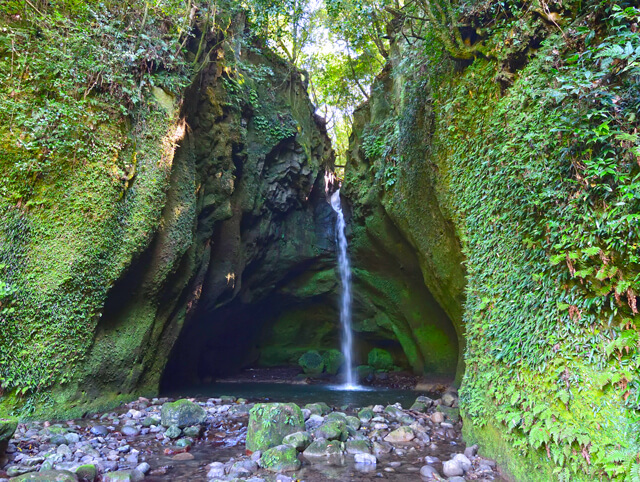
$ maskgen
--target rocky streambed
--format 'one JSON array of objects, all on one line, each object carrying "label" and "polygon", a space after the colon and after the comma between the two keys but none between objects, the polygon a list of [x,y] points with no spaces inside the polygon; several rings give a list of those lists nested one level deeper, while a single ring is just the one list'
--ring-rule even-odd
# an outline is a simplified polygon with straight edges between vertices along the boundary
[{"label": "rocky streambed", "polygon": [[73,481],[156,481],[179,480],[261,481],[386,480],[394,481],[423,480],[480,481],[503,480],[494,462],[480,456],[476,446],[465,447],[461,437],[461,426],[455,393],[447,392],[436,400],[420,395],[410,408],[399,404],[362,407],[331,407],[322,402],[308,404],[302,407],[292,403],[272,403],[228,397],[172,400],[165,398],[150,399],[140,398],[116,411],[58,423],[32,422],[19,424],[0,463],[0,480]]}]

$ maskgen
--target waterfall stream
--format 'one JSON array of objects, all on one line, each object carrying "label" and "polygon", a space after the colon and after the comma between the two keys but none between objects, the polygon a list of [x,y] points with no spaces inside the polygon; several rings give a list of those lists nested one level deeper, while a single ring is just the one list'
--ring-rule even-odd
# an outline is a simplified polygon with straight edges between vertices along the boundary
[{"label": "waterfall stream", "polygon": [[351,323],[351,306],[352,302],[351,291],[351,270],[347,250],[347,240],[345,231],[346,225],[341,205],[340,190],[336,190],[331,197],[331,205],[333,209],[337,214],[336,226],[338,263],[341,281],[342,289],[340,305],[340,317],[342,328],[342,350],[345,360],[345,384],[344,388],[349,389],[356,388],[357,384],[352,360],[353,348],[353,339]]}]

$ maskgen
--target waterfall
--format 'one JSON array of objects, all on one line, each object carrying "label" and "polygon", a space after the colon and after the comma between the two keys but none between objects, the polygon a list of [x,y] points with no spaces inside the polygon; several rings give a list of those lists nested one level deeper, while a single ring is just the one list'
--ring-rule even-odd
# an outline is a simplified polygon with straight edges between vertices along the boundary
[{"label": "waterfall", "polygon": [[338,252],[338,263],[341,281],[342,289],[340,305],[340,317],[342,328],[342,350],[345,360],[345,388],[349,389],[357,386],[352,359],[353,349],[353,338],[351,324],[351,270],[347,250],[347,240],[345,230],[346,225],[341,205],[340,190],[336,190],[331,197],[331,205],[333,209],[337,214],[336,231]]}]

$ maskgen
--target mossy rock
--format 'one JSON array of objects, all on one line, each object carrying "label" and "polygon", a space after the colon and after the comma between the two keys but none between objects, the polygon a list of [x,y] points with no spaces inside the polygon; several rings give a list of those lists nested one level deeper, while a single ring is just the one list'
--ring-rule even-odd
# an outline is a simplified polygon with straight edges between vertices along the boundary
[{"label": "mossy rock", "polygon": [[308,404],[303,408],[310,410],[311,414],[323,415],[327,414],[331,412],[331,409],[326,403],[322,402],[318,402],[316,403],[312,403]]},{"label": "mossy rock", "polygon": [[206,422],[207,415],[206,411],[198,405],[186,399],[182,399],[171,403],[166,403],[162,406],[161,415],[161,422],[164,427],[168,427],[172,425],[182,428]]},{"label": "mossy rock", "polygon": [[295,447],[286,444],[276,446],[265,451],[260,458],[260,465],[267,470],[280,473],[283,472],[288,472],[297,470],[301,467],[301,463],[298,459]]},{"label": "mossy rock", "polygon": [[336,419],[334,420],[328,420],[315,430],[314,435],[316,439],[337,440],[345,441],[348,437],[348,433],[346,421],[343,419]]},{"label": "mossy rock", "polygon": [[372,367],[377,370],[381,370],[388,371],[392,370],[394,365],[392,355],[386,350],[379,348],[374,348],[369,352],[368,357],[368,364]]},{"label": "mossy rock", "polygon": [[303,455],[308,458],[333,457],[343,456],[343,443],[335,440],[331,441],[327,440],[315,440],[303,453]]},{"label": "mossy rock", "polygon": [[371,408],[367,407],[365,407],[358,412],[358,418],[363,422],[368,422],[373,418],[375,417],[375,413]]},{"label": "mossy rock", "polygon": [[368,440],[350,440],[346,442],[346,450],[347,454],[355,455],[358,454],[372,454],[371,442]]},{"label": "mossy rock", "polygon": [[247,450],[254,452],[259,450],[263,451],[282,444],[284,437],[290,434],[303,431],[305,430],[304,419],[301,409],[295,404],[291,403],[271,403],[267,404],[256,404],[250,411],[246,441],[246,446]]},{"label": "mossy rock", "polygon": [[312,350],[305,353],[299,358],[298,363],[303,370],[305,374],[314,375],[320,374],[323,372],[325,364],[323,358],[318,351]]},{"label": "mossy rock", "polygon": [[94,481],[98,474],[96,466],[93,464],[85,464],[78,467],[75,471],[77,477],[82,480],[89,481]]},{"label": "mossy rock", "polygon": [[442,405],[439,405],[436,410],[443,413],[451,422],[456,423],[461,420],[460,419],[460,410],[457,408],[453,408]]},{"label": "mossy rock", "polygon": [[291,434],[284,437],[283,442],[284,444],[293,446],[295,448],[299,451],[303,451],[311,444],[312,440],[311,434],[307,432],[297,432],[292,434]]},{"label": "mossy rock", "polygon": [[0,458],[4,453],[9,441],[15,432],[18,422],[16,419],[12,419],[0,418]]},{"label": "mossy rock", "polygon": [[17,482],[26,481],[49,482],[77,482],[78,478],[74,473],[64,470],[47,470],[40,472],[32,472],[10,479]]},{"label": "mossy rock", "polygon": [[336,375],[344,363],[345,359],[343,354],[339,350],[334,349],[324,352],[323,356],[325,371],[332,375]]}]

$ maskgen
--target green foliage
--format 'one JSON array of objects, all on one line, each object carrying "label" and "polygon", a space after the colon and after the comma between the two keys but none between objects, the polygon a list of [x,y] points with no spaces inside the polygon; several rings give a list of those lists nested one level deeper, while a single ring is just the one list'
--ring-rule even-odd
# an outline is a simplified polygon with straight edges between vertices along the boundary
[{"label": "green foliage", "polygon": [[[625,438],[618,432],[628,430],[637,418],[638,363],[636,294],[640,288],[640,267],[637,256],[640,173],[637,152],[638,68],[636,54],[639,42],[629,19],[638,13],[621,7],[609,14],[598,8],[592,15],[606,15],[606,27],[595,36],[586,24],[550,37],[504,97],[490,82],[495,66],[478,60],[439,102],[440,132],[448,132],[447,148],[453,166],[448,173],[455,216],[463,231],[468,264],[466,319],[468,342],[467,367],[460,406],[480,426],[494,417],[508,429],[510,443],[524,453],[535,453],[555,463],[558,480],[571,480],[576,474],[623,479],[638,451],[638,436]],[[625,453],[624,461],[614,461],[608,454],[616,447]]]}]

